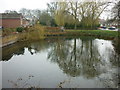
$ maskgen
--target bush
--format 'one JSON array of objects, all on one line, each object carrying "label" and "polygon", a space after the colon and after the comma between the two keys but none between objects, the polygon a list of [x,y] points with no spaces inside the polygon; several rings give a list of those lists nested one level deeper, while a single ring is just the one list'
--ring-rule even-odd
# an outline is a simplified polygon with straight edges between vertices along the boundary
[{"label": "bush", "polygon": [[30,27],[28,32],[26,36],[27,40],[35,40],[44,39],[45,32],[44,31],[44,27],[39,24],[37,24],[32,27]]},{"label": "bush", "polygon": [[17,28],[16,29],[17,32],[21,32],[25,29],[23,27],[19,27]]}]

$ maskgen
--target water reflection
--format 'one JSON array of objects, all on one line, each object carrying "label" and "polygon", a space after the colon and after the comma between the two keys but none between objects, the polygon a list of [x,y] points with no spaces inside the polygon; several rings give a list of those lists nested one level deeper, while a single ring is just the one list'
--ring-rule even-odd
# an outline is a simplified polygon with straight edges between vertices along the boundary
[{"label": "water reflection", "polygon": [[[41,53],[45,52],[47,55],[46,60],[48,61],[46,62],[51,62],[58,65],[60,70],[62,70],[62,74],[64,74],[68,77],[74,78],[75,77],[80,79],[82,75],[85,81],[90,80],[96,81],[94,80],[97,79],[97,83],[98,82],[103,84],[98,87],[108,87],[115,88],[119,86],[118,83],[119,83],[118,76],[118,67],[119,67],[118,63],[118,59],[120,54],[118,50],[118,39],[112,40],[95,39],[95,38],[82,37],[80,38],[65,38],[59,39],[61,38],[47,39],[42,41],[32,42],[22,43],[24,44],[18,43],[13,45],[5,48],[3,48],[3,55],[2,59],[3,61],[12,60],[12,57],[16,56],[22,56],[20,55],[27,57],[25,53],[25,48],[27,48],[29,53],[35,58],[37,57],[33,56],[39,54],[37,55],[41,56]],[[57,72],[53,72],[54,75]],[[62,77],[62,75],[59,75],[59,77]],[[97,86],[93,86],[93,88],[95,87]],[[59,78],[55,78],[58,79],[59,81]],[[83,86],[84,87],[87,85]]]},{"label": "water reflection", "polygon": [[12,45],[4,48],[2,50],[2,60],[5,61],[9,60],[15,55],[24,55],[25,51],[25,48],[28,48],[28,50],[31,54],[32,55],[36,53],[38,53],[42,51],[43,51],[49,47],[49,43],[48,45],[49,41],[50,40],[45,41],[41,40],[41,41],[34,42],[30,42],[18,43]]},{"label": "water reflection", "polygon": [[95,67],[99,62],[100,64],[100,56],[97,49],[96,45],[93,45],[93,41],[91,40],[84,40],[86,41],[79,39],[74,39],[70,41],[62,41],[64,40],[57,41],[48,53],[48,59],[49,59],[53,62],[58,63],[59,67],[68,75],[75,77],[80,75],[81,74],[87,78],[91,78],[96,76],[99,75],[99,71],[97,71]]}]

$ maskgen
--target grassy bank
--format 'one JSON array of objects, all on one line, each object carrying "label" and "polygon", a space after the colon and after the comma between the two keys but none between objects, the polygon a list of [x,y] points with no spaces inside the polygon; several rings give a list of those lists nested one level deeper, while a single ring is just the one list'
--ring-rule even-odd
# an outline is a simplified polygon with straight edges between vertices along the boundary
[{"label": "grassy bank", "polygon": [[98,30],[66,30],[63,32],[51,32],[47,33],[47,36],[91,36],[99,38],[113,38],[118,37],[118,32],[116,31],[112,31]]},{"label": "grassy bank", "polygon": [[66,33],[70,35],[85,35],[92,36],[96,36],[101,37],[99,36],[106,37],[117,37],[118,36],[118,32],[116,31],[112,31],[98,30],[66,30]]},{"label": "grassy bank", "polygon": [[74,36],[78,36],[76,37],[83,36],[91,36],[97,38],[113,39],[116,37],[118,37],[118,32],[116,31],[111,31],[97,30],[65,30],[64,32],[60,31],[56,32],[51,31],[53,32],[44,32],[44,28],[42,27],[36,26],[29,29],[31,29],[31,30],[27,32],[20,33],[16,35],[12,35],[8,37],[3,38],[3,44],[8,43],[8,42],[17,40],[18,41],[33,41],[43,39],[48,38],[48,36],[54,36],[52,37],[59,36],[65,36],[67,37],[72,36],[70,37]]},{"label": "grassy bank", "polygon": [[3,38],[1,38],[1,42],[2,40],[1,45],[3,46],[7,46],[7,45],[15,43],[18,39],[18,35],[10,35],[8,36],[7,36]]},{"label": "grassy bank", "polygon": [[[38,25],[34,25],[34,26],[27,29],[22,32],[16,33],[15,31],[15,33],[11,31],[9,31],[10,29],[9,30],[7,29],[4,30],[4,35],[2,35],[1,39],[2,39],[0,43],[2,46],[2,47],[5,46],[12,44],[19,41],[33,41],[42,39],[46,38],[44,36],[45,32],[44,31],[44,27],[40,25],[36,24]],[[10,33],[7,33],[8,32]]]}]

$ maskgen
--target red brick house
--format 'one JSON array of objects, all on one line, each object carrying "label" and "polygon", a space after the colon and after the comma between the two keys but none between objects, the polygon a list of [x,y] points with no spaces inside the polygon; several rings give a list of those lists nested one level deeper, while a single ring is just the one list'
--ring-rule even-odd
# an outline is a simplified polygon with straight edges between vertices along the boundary
[{"label": "red brick house", "polygon": [[28,22],[25,18],[24,20],[22,14],[14,13],[0,13],[0,26],[2,26],[4,28],[16,28],[22,26],[24,26],[28,25]]}]

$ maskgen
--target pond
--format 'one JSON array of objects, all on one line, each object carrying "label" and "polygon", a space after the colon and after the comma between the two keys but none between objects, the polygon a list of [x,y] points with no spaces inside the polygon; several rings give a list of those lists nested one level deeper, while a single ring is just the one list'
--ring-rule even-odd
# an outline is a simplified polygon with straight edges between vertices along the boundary
[{"label": "pond", "polygon": [[1,64],[2,62],[2,84],[3,88],[26,88],[30,87],[41,88],[118,88],[118,82],[119,84],[118,75],[118,59],[119,55],[117,49],[116,42],[113,40],[107,40],[89,37],[69,38],[61,37],[63,38],[59,38],[55,37],[57,38],[50,38],[43,40],[31,42],[17,43],[3,48],[2,59]]}]

